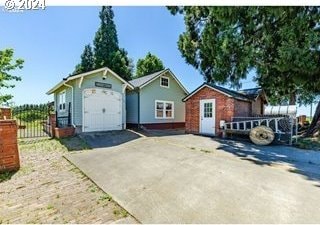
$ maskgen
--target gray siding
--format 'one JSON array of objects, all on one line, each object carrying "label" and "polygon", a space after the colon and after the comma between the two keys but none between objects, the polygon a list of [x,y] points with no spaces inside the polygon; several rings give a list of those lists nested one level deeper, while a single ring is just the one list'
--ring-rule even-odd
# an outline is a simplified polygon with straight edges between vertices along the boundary
[{"label": "gray siding", "polygon": [[[160,77],[144,87],[140,91],[140,124],[147,123],[160,123],[181,122],[185,122],[185,103],[181,101],[187,94],[183,90],[169,73],[167,73],[166,76],[169,77],[169,88],[161,87],[160,84]],[[174,101],[174,119],[155,119],[155,100]]]},{"label": "gray siding", "polygon": [[[81,87],[82,88],[79,88],[80,78],[66,83],[74,87],[73,105],[74,111],[73,113],[74,123],[77,126],[82,126],[82,111],[82,107],[83,91],[88,88],[99,88],[95,86],[95,82],[99,82],[108,83],[112,85],[111,91],[112,90],[118,92],[124,97],[122,98],[123,104],[123,115],[122,113],[123,121],[124,126],[126,123],[126,104],[125,93],[122,93],[122,87],[123,83],[119,79],[115,77],[110,73],[108,71],[107,77],[104,81],[102,78],[102,72],[84,77]],[[72,90],[71,88],[67,88],[67,98],[66,96],[67,102],[71,101],[72,97]],[[56,96],[58,92],[58,91],[56,92],[55,93],[55,102],[57,102]]]},{"label": "gray siding", "polygon": [[133,123],[137,124],[138,122],[138,99],[139,95],[138,95],[137,91],[128,91],[126,94],[127,117],[126,116],[127,123]]}]

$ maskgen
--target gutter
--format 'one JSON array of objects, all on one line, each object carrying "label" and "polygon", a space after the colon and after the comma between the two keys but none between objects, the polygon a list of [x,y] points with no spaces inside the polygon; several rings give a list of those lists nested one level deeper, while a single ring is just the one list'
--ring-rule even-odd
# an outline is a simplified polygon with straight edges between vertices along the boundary
[{"label": "gutter", "polygon": [[74,99],[74,90],[73,86],[66,84],[66,80],[63,84],[63,85],[72,89],[72,96],[71,107],[72,113],[71,111],[72,118],[72,122],[71,122],[73,127],[75,128],[76,127],[74,123],[74,103],[73,105]]},{"label": "gutter", "polygon": [[139,88],[137,93],[138,95],[138,129],[140,129],[140,89]]}]

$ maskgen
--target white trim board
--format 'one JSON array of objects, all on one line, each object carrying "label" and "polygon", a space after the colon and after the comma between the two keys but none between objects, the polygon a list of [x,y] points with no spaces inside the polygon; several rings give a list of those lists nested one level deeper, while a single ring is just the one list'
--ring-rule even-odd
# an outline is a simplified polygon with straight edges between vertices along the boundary
[{"label": "white trim board", "polygon": [[171,71],[172,70],[168,69],[164,70],[164,71],[153,78],[146,82],[138,88],[141,89],[149,84],[155,80],[159,77],[164,75],[167,72],[171,73],[170,74],[176,81],[182,90],[187,94],[189,94],[189,93],[177,78]]},{"label": "white trim board", "polygon": [[[154,111],[155,115],[155,119],[165,120],[168,119],[174,119],[174,110],[175,112],[174,105],[174,101],[159,100],[155,100],[155,104],[154,108],[155,112]],[[163,103],[164,105],[163,111],[164,115],[165,116],[166,108],[165,110],[166,103],[168,103],[172,104],[172,110],[171,108],[172,114],[172,116],[171,117],[157,117],[157,105],[158,101],[159,103]]]},{"label": "white trim board", "polygon": [[[130,83],[126,81],[113,71],[107,67],[104,67],[99,69],[94,70],[84,73],[73,76],[71,76],[67,78],[60,82],[48,91],[46,94],[49,95],[53,93],[64,84],[69,81],[74,80],[80,78],[83,80],[83,77],[97,73],[102,72],[103,72],[104,75],[108,73],[106,72],[109,72],[114,76],[124,83],[128,85],[126,86],[133,90],[135,88]],[[79,85],[80,87],[80,84]]]}]

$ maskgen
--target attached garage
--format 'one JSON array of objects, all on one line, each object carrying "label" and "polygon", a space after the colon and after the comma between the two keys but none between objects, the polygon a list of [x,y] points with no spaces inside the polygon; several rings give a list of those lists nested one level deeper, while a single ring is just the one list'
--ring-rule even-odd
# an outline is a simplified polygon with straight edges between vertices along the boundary
[{"label": "attached garage", "polygon": [[71,75],[64,79],[49,91],[46,94],[54,94],[55,109],[57,116],[57,126],[60,127],[67,126],[75,128],[76,132],[90,132],[101,131],[120,130],[126,128],[126,90],[134,90],[134,87],[107,67],[75,75]]},{"label": "attached garage", "polygon": [[123,115],[122,106],[122,95],[119,93],[114,91],[97,88],[91,88],[89,89],[85,89],[83,93],[83,107],[84,105],[83,114],[83,132],[101,131],[110,130],[122,130],[122,113]]}]

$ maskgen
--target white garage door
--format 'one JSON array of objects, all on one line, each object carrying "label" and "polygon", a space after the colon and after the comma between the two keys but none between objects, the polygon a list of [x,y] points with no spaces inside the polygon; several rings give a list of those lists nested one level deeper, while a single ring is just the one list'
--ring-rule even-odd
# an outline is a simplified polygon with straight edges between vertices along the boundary
[{"label": "white garage door", "polygon": [[84,110],[83,117],[83,131],[86,132],[98,131],[117,130],[122,130],[122,96],[120,93],[109,90],[94,88],[84,90],[83,97]]}]

